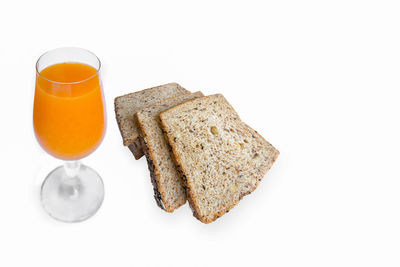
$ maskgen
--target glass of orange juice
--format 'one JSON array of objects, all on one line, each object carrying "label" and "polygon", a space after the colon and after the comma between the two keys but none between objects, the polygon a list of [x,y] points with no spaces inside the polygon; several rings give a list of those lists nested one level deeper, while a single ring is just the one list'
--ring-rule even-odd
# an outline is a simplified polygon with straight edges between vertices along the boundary
[{"label": "glass of orange juice", "polygon": [[97,56],[86,50],[79,48],[60,48],[46,52],[36,62],[36,79],[33,114],[33,124],[36,137],[42,148],[51,155],[65,161],[63,165],[53,170],[43,182],[41,190],[41,201],[46,212],[56,219],[66,222],[75,222],[82,221],[92,216],[101,206],[104,196],[104,187],[101,177],[92,169],[80,163],[81,159],[93,152],[101,143],[105,133],[106,125],[105,105],[100,74],[101,63]]}]

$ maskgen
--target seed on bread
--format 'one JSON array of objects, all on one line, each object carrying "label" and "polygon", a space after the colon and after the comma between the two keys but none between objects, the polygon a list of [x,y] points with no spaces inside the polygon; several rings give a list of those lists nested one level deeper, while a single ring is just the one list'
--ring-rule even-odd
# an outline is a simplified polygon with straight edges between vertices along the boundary
[{"label": "seed on bread", "polygon": [[212,126],[211,129],[212,134],[214,134],[215,135],[219,133],[218,128],[216,126]]}]

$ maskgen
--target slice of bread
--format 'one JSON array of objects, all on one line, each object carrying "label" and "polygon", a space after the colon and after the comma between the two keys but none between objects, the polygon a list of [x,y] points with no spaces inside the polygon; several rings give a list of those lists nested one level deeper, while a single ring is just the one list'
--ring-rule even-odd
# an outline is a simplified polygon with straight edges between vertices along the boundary
[{"label": "slice of bread", "polygon": [[189,203],[193,211],[194,216],[204,223],[212,222],[227,212],[237,204],[242,197],[254,191],[263,177],[270,168],[280,153],[259,134],[241,121],[237,113],[222,95],[218,94],[195,99],[174,107],[160,114],[161,125],[169,141],[178,168],[181,172]]},{"label": "slice of bread", "polygon": [[136,112],[155,103],[167,98],[183,94],[191,93],[176,83],[167,84],[147,89],[124,95],[115,98],[114,103],[116,117],[123,140],[124,146],[128,146],[134,155],[136,159],[138,159],[143,156],[143,152],[139,138],[139,127],[135,116]]},{"label": "slice of bread", "polygon": [[143,145],[143,149],[147,159],[152,183],[154,188],[154,196],[159,206],[167,212],[172,212],[186,202],[186,193],[183,187],[181,178],[177,170],[171,154],[171,149],[163,134],[162,130],[159,123],[159,113],[167,110],[172,107],[190,100],[204,96],[200,91],[194,93],[181,95],[164,100],[147,108],[145,108],[137,112],[137,118],[141,130]]}]

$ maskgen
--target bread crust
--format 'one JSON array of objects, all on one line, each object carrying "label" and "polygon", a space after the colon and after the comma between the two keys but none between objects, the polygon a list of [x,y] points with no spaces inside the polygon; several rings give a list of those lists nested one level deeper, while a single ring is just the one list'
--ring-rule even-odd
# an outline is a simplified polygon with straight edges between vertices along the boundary
[{"label": "bread crust", "polygon": [[137,161],[139,159],[144,155],[144,151],[141,138],[140,135],[132,144],[128,146],[128,147],[134,156]]},{"label": "bread crust", "polygon": [[[145,115],[147,110],[155,108],[157,111],[159,105],[164,105],[164,108],[172,103],[182,101],[186,102],[186,99],[197,98],[204,95],[200,92],[195,92],[195,93],[176,96],[158,102],[137,112],[136,116],[141,132],[142,146],[147,160],[156,200],[158,205],[167,212],[172,212],[181,206],[186,203],[186,198],[178,198],[175,202],[167,201],[167,192],[164,191],[165,185],[163,186],[160,181],[163,175],[161,172],[156,154],[160,152],[165,154],[166,150],[158,151],[151,145],[155,141],[150,139],[153,137],[148,135],[147,131],[151,132],[152,125],[149,129],[148,115]],[[173,174],[170,178],[175,177],[179,178],[179,191],[169,191],[180,193],[178,196],[182,196],[185,191],[181,192],[183,186],[179,171],[175,173],[176,169],[174,165]],[[158,116],[155,117],[161,136],[163,137],[161,128],[158,121]],[[171,153],[171,149],[166,139],[163,143],[169,147],[169,154]],[[173,159],[173,154],[169,157]],[[153,119],[150,120],[154,123]],[[150,115],[154,116],[155,114]]]},{"label": "bread crust", "polygon": [[[160,174],[159,170],[154,164],[152,158],[154,158],[154,150],[151,145],[147,143],[148,136],[143,133],[142,132],[143,138],[142,137],[143,150],[145,155],[148,163],[148,167],[150,172],[151,181],[153,185],[154,191],[154,197],[159,207],[168,212],[172,213],[177,207],[175,208],[166,207],[162,202],[162,200],[165,196],[165,194],[161,187],[157,178]],[[140,127],[144,127],[142,126],[142,122],[138,119]],[[184,204],[185,202],[181,203],[180,202],[178,207]]]},{"label": "bread crust", "polygon": [[172,149],[173,154],[178,172],[180,173],[182,178],[183,184],[184,187],[187,195],[187,199],[188,201],[194,217],[195,217],[199,220],[204,223],[208,223],[213,222],[207,220],[201,216],[200,217],[200,212],[198,209],[198,207],[194,193],[189,189],[191,188],[190,183],[187,179],[188,174],[187,173],[182,167],[182,162],[180,154],[177,149],[174,139],[169,130],[167,125],[164,122],[161,116],[164,113],[161,113],[160,116],[161,121],[161,125],[164,131],[164,134],[167,138]]},{"label": "bread crust", "polygon": [[158,206],[162,209],[168,212],[173,212],[173,210],[167,209],[165,207],[162,201],[162,197],[156,177],[156,173],[155,166],[151,158],[149,153],[149,149],[144,138],[140,138],[142,145],[143,150],[148,164],[148,168],[150,173],[151,182],[153,186],[154,193],[154,197]]},{"label": "bread crust", "polygon": [[[260,182],[276,160],[280,152],[277,150],[259,134],[254,130],[246,124],[242,122],[248,129],[251,132],[261,140],[267,144],[270,145],[273,151],[272,158],[262,173],[254,186],[244,193],[240,194],[238,199],[225,209],[215,213],[210,217],[201,216],[201,214],[197,200],[196,194],[193,190],[194,186],[192,183],[193,179],[191,176],[188,180],[189,174],[182,166],[182,161],[181,154],[178,149],[174,140],[174,136],[172,134],[173,129],[169,129],[169,126],[165,122],[165,116],[170,112],[175,109],[179,109],[182,105],[190,105],[191,102],[199,101],[199,99],[194,99],[182,104],[176,106],[160,114],[161,126],[163,128],[165,136],[169,141],[178,170],[181,174],[184,185],[186,191],[189,204],[193,212],[193,215],[202,222],[207,224],[212,222],[226,213],[239,203],[241,199],[252,192],[256,189]],[[223,97],[220,93],[215,95],[209,96],[203,98],[218,97]],[[235,114],[239,120],[241,119]],[[230,106],[229,102],[226,103]]]}]

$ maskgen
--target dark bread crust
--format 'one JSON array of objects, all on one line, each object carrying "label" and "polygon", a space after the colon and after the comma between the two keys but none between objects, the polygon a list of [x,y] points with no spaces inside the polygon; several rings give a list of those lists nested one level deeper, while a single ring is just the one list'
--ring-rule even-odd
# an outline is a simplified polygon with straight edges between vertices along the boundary
[{"label": "dark bread crust", "polygon": [[172,211],[166,210],[162,202],[162,198],[157,181],[155,173],[155,167],[153,162],[149,154],[149,150],[145,140],[144,138],[140,138],[143,150],[148,164],[148,168],[150,173],[150,176],[153,187],[154,193],[154,197],[158,206],[162,209],[167,211],[168,212],[172,212],[173,210]]},{"label": "dark bread crust", "polygon": [[[188,202],[193,212],[193,215],[202,222],[207,224],[214,221],[226,213],[239,203],[241,199],[255,190],[265,175],[271,167],[279,155],[279,151],[277,150],[269,143],[259,134],[249,126],[242,122],[243,125],[255,136],[263,142],[269,145],[273,150],[273,154],[270,156],[272,157],[268,164],[259,177],[256,182],[255,185],[245,192],[240,194],[238,199],[233,202],[229,207],[224,210],[215,213],[210,217],[201,216],[201,215],[197,201],[196,193],[191,189],[195,187],[191,183],[194,179],[187,179],[188,175],[189,175],[185,168],[182,168],[182,161],[181,154],[178,149],[175,142],[174,137],[172,134],[173,129],[169,129],[168,125],[164,121],[163,117],[169,112],[173,109],[179,109],[183,105],[189,105],[191,102],[198,101],[200,102],[199,99],[194,99],[180,105],[178,105],[171,109],[161,113],[160,116],[161,124],[164,134],[169,141],[171,147],[178,171],[181,175],[187,195]],[[233,114],[236,118],[240,120],[237,114]],[[224,97],[219,94],[213,96]],[[199,104],[198,108],[200,109],[201,102],[197,104]],[[207,96],[203,98],[214,97],[212,96]],[[227,101],[228,105],[233,109]]]},{"label": "dark bread crust", "polygon": [[143,139],[139,136],[135,141],[135,142],[128,146],[128,147],[134,156],[136,160],[140,159],[144,154],[144,150],[141,139]]}]

